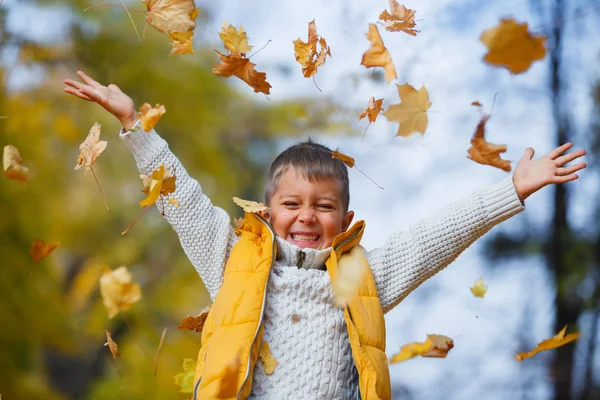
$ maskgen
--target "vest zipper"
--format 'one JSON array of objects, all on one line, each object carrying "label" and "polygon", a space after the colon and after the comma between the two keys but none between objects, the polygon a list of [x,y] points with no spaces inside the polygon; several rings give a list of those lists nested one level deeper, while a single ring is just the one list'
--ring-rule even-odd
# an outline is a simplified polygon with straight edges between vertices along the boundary
[{"label": "vest zipper", "polygon": [[306,253],[301,250],[298,250],[297,259],[297,267],[298,269],[302,268],[302,266],[306,258]]},{"label": "vest zipper", "polygon": [[[201,375],[196,383],[194,387],[193,394],[193,399],[191,400],[197,400],[197,391],[202,378],[202,375]],[[207,352],[205,352],[204,360],[204,364],[205,362],[206,364]]]},{"label": "vest zipper", "polygon": [[[259,323],[255,332],[255,334],[249,350],[248,365],[246,375],[238,392],[237,399],[241,399],[241,392],[250,374],[250,370],[252,357],[252,349],[256,340],[261,327],[262,326],[267,294],[267,288],[270,275],[270,270],[269,275],[265,284],[264,294],[263,299]],[[271,270],[275,260],[275,244],[276,246],[275,234],[270,225],[259,214],[255,214],[265,225],[271,233],[273,239],[272,242],[272,257],[271,262],[270,269]]]}]

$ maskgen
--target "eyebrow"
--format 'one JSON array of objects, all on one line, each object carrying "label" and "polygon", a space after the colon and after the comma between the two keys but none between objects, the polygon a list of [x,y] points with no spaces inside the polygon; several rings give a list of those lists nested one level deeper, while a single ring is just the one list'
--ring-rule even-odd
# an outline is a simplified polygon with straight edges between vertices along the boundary
[{"label": "eyebrow", "polygon": [[[321,196],[323,197],[318,197],[319,200],[328,200],[334,202],[338,201],[339,199],[335,197],[327,196]],[[293,194],[285,194],[280,197],[282,198],[300,198],[301,196]]]}]

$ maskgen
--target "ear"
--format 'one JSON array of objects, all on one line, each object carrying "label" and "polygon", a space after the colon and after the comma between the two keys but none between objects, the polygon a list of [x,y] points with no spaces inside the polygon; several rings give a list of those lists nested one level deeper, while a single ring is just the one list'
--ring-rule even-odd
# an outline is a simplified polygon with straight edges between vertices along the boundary
[{"label": "ear", "polygon": [[352,221],[354,216],[354,212],[352,211],[348,211],[344,217],[342,223],[342,232],[346,231],[350,225]]},{"label": "ear", "polygon": [[[268,222],[270,223],[270,209],[269,209],[262,211],[258,211],[257,214],[259,215]],[[260,205],[265,205],[265,204],[261,202]]]}]

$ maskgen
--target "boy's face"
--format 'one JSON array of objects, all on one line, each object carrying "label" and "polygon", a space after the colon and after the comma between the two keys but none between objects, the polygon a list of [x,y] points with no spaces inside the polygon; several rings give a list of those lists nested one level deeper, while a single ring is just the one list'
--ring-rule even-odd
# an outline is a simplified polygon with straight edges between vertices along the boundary
[{"label": "boy's face", "polygon": [[262,215],[270,221],[271,225],[278,236],[302,248],[324,249],[330,247],[335,236],[347,229],[355,214],[351,211],[345,213],[341,195],[340,183],[334,179],[325,179],[311,182],[290,166],[282,175],[277,189],[270,200],[270,210]]}]

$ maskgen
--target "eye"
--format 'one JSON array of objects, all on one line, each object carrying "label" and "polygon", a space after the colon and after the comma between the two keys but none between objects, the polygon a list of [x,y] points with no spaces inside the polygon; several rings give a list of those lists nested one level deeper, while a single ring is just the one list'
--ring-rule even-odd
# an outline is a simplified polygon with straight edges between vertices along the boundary
[{"label": "eye", "polygon": [[334,208],[334,207],[328,204],[322,204],[318,205],[319,208],[327,210],[333,210]]},{"label": "eye", "polygon": [[294,207],[298,205],[299,204],[295,202],[291,202],[289,201],[282,204],[287,207]]}]

